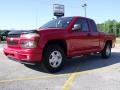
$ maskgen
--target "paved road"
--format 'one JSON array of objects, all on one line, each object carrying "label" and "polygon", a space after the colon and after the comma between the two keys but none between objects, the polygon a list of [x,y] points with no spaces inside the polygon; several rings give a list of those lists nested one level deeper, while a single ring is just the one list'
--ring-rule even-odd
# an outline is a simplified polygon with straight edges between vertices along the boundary
[{"label": "paved road", "polygon": [[[49,74],[43,71],[40,66],[25,66],[21,64],[14,61],[12,61],[5,57],[1,51],[0,54],[0,90],[120,90],[120,49],[118,44],[117,47],[117,48],[112,49],[112,54],[111,58],[107,59],[108,60],[102,59],[99,55],[87,56],[83,57],[74,59],[73,60],[69,60],[63,70],[55,74]],[[3,47],[1,46],[0,46],[1,48]]]},{"label": "paved road", "polygon": [[4,49],[3,48],[6,44],[6,42],[0,42],[0,50]]}]

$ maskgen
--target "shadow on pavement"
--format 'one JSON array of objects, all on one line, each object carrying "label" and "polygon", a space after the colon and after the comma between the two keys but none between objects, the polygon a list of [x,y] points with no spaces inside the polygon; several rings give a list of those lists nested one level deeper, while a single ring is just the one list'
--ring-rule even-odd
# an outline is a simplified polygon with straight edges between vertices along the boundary
[{"label": "shadow on pavement", "polygon": [[[101,68],[111,65],[115,64],[120,63],[120,53],[118,52],[119,53],[115,52],[112,52],[111,57],[108,59],[103,59],[99,56],[101,55],[96,55],[86,56],[74,59],[69,59],[66,63],[65,65],[60,72],[54,73],[55,74],[66,74],[75,72],[76,69],[79,65],[79,70],[76,72],[80,72],[90,70]],[[43,72],[48,73],[44,71],[41,67],[42,66],[29,66],[31,65],[27,66],[28,67],[31,69],[41,72]]]}]

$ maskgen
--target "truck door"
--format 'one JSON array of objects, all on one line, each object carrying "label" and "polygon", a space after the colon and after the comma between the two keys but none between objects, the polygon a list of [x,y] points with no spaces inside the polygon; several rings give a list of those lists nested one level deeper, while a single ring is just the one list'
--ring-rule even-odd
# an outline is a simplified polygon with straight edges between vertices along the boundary
[{"label": "truck door", "polygon": [[74,24],[71,31],[72,31],[71,36],[70,43],[71,51],[73,55],[78,55],[82,53],[85,53],[91,50],[91,44],[92,46],[91,41],[91,40],[89,36],[90,30],[89,29],[87,20],[84,18],[78,18]]},{"label": "truck door", "polygon": [[89,19],[88,19],[90,31],[89,38],[91,41],[92,48],[91,49],[92,51],[96,51],[99,50],[100,46],[99,48],[99,41],[100,43],[99,39],[100,41],[99,33],[97,29],[97,27],[94,21]]}]

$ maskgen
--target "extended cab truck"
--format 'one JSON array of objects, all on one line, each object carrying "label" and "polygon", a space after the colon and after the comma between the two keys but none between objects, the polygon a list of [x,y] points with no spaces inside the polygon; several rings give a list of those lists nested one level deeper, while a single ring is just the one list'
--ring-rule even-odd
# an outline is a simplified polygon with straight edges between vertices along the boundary
[{"label": "extended cab truck", "polygon": [[115,43],[115,36],[111,34],[109,34],[102,32],[98,31],[95,22],[91,19],[83,17],[76,16],[74,17],[66,17],[55,19],[47,23],[41,27],[37,30],[23,31],[14,31],[9,33],[7,39],[7,45],[4,49],[4,54],[9,57],[24,64],[31,64],[38,63],[42,63],[45,68],[49,71],[52,72],[56,72],[60,70],[62,68],[65,61],[65,58],[79,56],[84,54],[97,53],[99,52],[103,58],[109,58],[111,54],[111,48],[114,47]]}]

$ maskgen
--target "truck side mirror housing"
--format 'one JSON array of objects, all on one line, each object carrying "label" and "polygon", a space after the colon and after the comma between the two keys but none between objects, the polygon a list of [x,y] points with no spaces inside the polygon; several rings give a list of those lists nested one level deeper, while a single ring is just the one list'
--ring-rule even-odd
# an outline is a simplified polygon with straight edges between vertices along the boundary
[{"label": "truck side mirror housing", "polygon": [[73,28],[72,29],[73,31],[77,30],[81,30],[81,25],[79,24],[74,24]]}]

